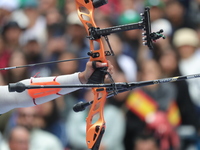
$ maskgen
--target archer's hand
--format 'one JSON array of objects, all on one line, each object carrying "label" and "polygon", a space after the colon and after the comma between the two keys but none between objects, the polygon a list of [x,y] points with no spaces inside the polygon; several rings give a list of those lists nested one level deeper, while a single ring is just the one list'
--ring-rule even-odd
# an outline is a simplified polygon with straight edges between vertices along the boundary
[{"label": "archer's hand", "polygon": [[[84,71],[80,73],[79,74],[79,78],[82,84],[88,83],[87,82],[89,78],[95,70],[92,66],[92,61],[88,61],[86,65],[86,67]],[[108,63],[106,63],[96,62],[96,67],[99,68],[104,67],[108,67],[108,70],[107,70],[111,75],[113,72],[113,67],[110,62],[109,60]]]}]

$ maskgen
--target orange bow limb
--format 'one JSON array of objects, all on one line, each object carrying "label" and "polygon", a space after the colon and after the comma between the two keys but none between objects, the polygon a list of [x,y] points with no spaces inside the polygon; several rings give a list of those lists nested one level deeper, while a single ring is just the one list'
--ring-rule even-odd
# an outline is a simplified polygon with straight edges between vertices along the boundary
[{"label": "orange bow limb", "polygon": [[[87,118],[86,119],[86,124],[87,122],[86,129],[86,140],[88,148],[92,149],[95,146],[99,146],[101,138],[102,138],[105,128],[105,122],[103,114],[103,111],[107,94],[106,89],[107,88],[93,88],[94,98],[93,105],[92,105]],[[96,120],[98,121],[95,121]],[[95,145],[96,144],[98,145]]]},{"label": "orange bow limb", "polygon": [[[77,6],[78,15],[86,30],[88,35],[90,34],[89,32],[89,28],[92,27],[97,27],[94,20],[94,9],[93,2],[92,0],[88,0],[87,2],[83,0],[76,0],[76,8]],[[99,37],[98,39],[90,40],[90,50],[93,56],[90,57],[90,60],[93,61],[100,61],[104,63],[108,63],[107,62],[105,55],[103,43],[101,38]],[[95,49],[94,47],[94,43],[99,45],[99,49]]]}]

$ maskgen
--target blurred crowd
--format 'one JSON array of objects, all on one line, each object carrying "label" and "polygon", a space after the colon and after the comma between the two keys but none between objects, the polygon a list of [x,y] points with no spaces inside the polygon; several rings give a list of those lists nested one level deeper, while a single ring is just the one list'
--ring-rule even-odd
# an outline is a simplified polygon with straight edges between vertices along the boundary
[{"label": "blurred crowd", "polygon": [[[144,45],[142,40],[144,31],[138,29],[109,35],[108,38],[115,55],[108,58],[114,66],[114,71],[113,78],[115,82],[129,82],[144,81],[184,75],[200,74],[200,0],[108,0],[108,4],[96,9],[94,15],[95,21],[98,27],[102,28],[133,23],[138,23],[142,19],[140,15],[146,6],[150,7],[152,33],[163,29],[166,38],[154,41],[154,49],[150,50]],[[108,99],[106,102],[104,113],[106,124],[106,130],[101,143],[100,150],[200,150],[200,79],[191,79],[184,81],[162,84],[158,84],[137,88],[134,90],[122,93]],[[89,41],[85,28],[78,18],[76,7],[75,0],[0,0],[0,68],[45,62],[83,57],[88,57],[87,53],[90,49]],[[80,90],[66,95],[47,103],[27,108],[18,108],[0,116],[0,150],[87,150],[86,142],[85,138],[86,134],[86,124],[85,120],[89,110],[77,113],[72,110],[73,105],[80,101],[89,101],[93,99],[91,90]],[[0,71],[0,81],[1,85],[5,85],[32,77],[49,76],[67,74],[83,71],[85,65],[88,60],[83,60],[36,66],[31,67]],[[109,51],[109,47],[105,40],[105,49]]]}]

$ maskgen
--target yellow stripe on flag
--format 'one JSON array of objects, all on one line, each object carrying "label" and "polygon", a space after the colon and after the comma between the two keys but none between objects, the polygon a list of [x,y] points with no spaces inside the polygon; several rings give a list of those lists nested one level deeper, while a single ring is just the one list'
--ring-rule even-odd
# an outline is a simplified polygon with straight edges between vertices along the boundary
[{"label": "yellow stripe on flag", "polygon": [[180,124],[181,120],[180,113],[178,107],[175,102],[172,102],[168,110],[167,116],[170,123],[174,126],[178,126]]},{"label": "yellow stripe on flag", "polygon": [[131,93],[126,102],[127,107],[128,107],[135,113],[143,120],[145,120],[145,117],[149,114],[155,112],[157,109],[157,105],[150,97],[140,90],[137,90],[132,93]]}]

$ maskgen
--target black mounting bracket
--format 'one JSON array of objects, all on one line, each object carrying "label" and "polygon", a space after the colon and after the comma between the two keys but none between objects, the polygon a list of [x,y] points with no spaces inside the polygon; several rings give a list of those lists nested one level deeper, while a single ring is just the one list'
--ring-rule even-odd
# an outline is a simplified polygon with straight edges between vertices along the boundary
[{"label": "black mounting bracket", "polygon": [[136,23],[129,24],[116,26],[111,27],[102,29],[98,28],[100,27],[94,28],[96,27],[90,27],[89,30],[89,34],[88,38],[91,40],[95,40],[101,38],[101,36],[105,36],[104,37],[112,33],[114,33],[126,31],[130,30],[141,29],[145,31],[142,33],[143,37],[143,44],[149,47],[149,49],[153,50],[153,41],[154,41],[162,37],[164,40],[165,38],[166,37],[162,34],[160,34],[164,31],[161,29],[160,31],[151,33],[151,29],[150,14],[150,8],[148,7],[146,7],[143,13],[140,14],[142,18],[140,22]]}]

